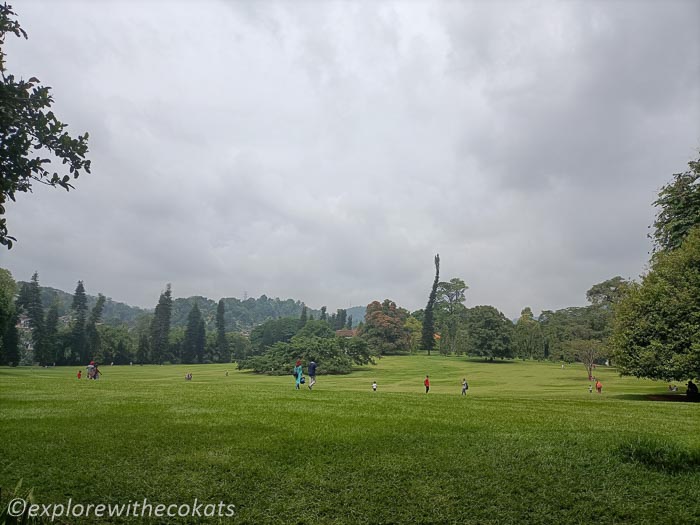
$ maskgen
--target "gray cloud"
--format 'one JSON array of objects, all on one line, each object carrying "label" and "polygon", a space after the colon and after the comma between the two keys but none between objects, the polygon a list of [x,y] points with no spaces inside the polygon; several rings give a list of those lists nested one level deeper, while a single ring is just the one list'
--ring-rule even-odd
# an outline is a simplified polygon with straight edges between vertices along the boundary
[{"label": "gray cloud", "polygon": [[696,30],[700,9],[696,2],[294,2],[27,2],[16,8],[30,41],[8,41],[9,69],[26,77],[36,75],[54,88],[56,112],[76,131],[90,130],[94,173],[77,181],[74,193],[40,188],[11,207],[7,219],[20,242],[0,260],[19,279],[27,279],[36,268],[43,283],[69,290],[82,278],[89,290],[142,306],[152,306],[166,282],[173,282],[175,295],[240,296],[244,294],[292,297],[334,309],[390,297],[409,309],[424,307],[432,280],[432,255],[441,252],[443,278],[459,276],[469,284],[468,304],[494,304],[512,318],[527,304],[537,311],[584,303],[589,286],[617,274],[633,277],[643,271],[648,251],[647,226],[654,219],[651,204],[660,186],[693,157],[700,142],[700,38]]}]

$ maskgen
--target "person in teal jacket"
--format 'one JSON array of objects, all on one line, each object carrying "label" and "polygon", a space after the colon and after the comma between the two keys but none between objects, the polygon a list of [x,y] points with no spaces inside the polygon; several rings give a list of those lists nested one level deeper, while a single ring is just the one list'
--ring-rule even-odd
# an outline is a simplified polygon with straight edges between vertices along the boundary
[{"label": "person in teal jacket", "polygon": [[302,367],[301,360],[297,360],[296,365],[294,369],[295,378],[296,382],[295,387],[296,389],[300,389],[300,386],[301,380],[303,376],[303,371]]}]

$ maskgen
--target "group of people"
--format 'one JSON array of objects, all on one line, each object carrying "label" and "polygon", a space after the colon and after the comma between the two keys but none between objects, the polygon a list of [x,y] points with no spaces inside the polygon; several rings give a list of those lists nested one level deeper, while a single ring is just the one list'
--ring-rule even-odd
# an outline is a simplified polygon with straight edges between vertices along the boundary
[{"label": "group of people", "polygon": [[[592,378],[596,380],[595,384],[595,388],[597,392],[597,393],[602,394],[602,384],[599,379],[595,378]],[[593,384],[589,385],[589,393],[592,393],[593,389]]]},{"label": "group of people", "polygon": [[[467,381],[466,378],[463,378],[462,383],[461,395],[466,396],[469,386]],[[425,392],[427,394],[429,393],[430,387],[430,382],[429,375],[426,375],[424,382]]]},{"label": "group of people", "polygon": [[[97,364],[93,361],[86,367],[87,373],[87,379],[97,380],[100,378],[101,372],[99,369]],[[77,375],[77,379],[81,380],[82,376],[82,370],[78,370]]]},{"label": "group of people", "polygon": [[[299,358],[295,364],[292,374],[295,380],[295,389],[299,390],[302,384],[306,384],[306,379],[304,376],[302,362]],[[307,385],[310,391],[316,383],[317,363],[313,360],[308,364],[308,371],[309,381]],[[466,378],[463,378],[462,385],[462,395],[466,395],[467,391],[469,387]],[[425,393],[427,394],[430,389],[430,380],[427,374],[424,381]],[[377,383],[375,379],[372,384],[372,391],[377,392]]]},{"label": "group of people", "polygon": [[[306,384],[306,380],[303,374],[303,369],[301,360],[297,360],[293,371],[293,375],[295,379],[295,388],[298,390],[301,384]],[[308,369],[309,381],[307,386],[311,391],[316,382],[316,374],[317,364],[313,360],[308,364]]]},{"label": "group of people", "polygon": [[[698,386],[690,379],[687,384],[686,395],[689,400],[700,400],[700,394],[699,396]],[[678,391],[678,386],[674,384],[669,384],[668,387],[669,391],[674,393]]]}]

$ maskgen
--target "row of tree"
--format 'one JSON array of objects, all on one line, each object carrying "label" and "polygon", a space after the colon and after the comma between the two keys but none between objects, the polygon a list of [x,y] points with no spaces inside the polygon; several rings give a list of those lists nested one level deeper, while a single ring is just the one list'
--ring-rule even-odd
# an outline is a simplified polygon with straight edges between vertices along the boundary
[{"label": "row of tree", "polygon": [[366,340],[373,351],[380,355],[404,354],[437,348],[442,355],[470,355],[492,360],[496,358],[549,359],[584,362],[589,370],[595,362],[600,362],[607,358],[604,342],[610,335],[612,328],[612,305],[621,297],[628,283],[619,276],[592,287],[587,294],[591,306],[568,308],[556,311],[543,311],[537,319],[529,307],[524,308],[515,324],[494,306],[483,305],[467,308],[465,304],[467,287],[462,280],[457,278],[437,283],[433,305],[433,326],[430,345],[426,348],[425,337],[426,316],[424,309],[411,313],[387,299],[381,303],[375,301],[367,306],[365,321],[360,327],[359,336]]},{"label": "row of tree", "polygon": [[[280,340],[276,331],[285,332],[285,323],[294,325],[289,337],[297,331],[299,319],[313,321],[316,314],[330,331],[352,327],[352,317],[342,308],[329,316],[325,306],[318,311],[311,310],[298,301],[287,300],[279,304],[290,303],[301,311],[300,319],[279,318],[272,322],[260,324],[253,329],[250,338],[236,330],[227,330],[227,305],[231,300],[221,299],[217,304],[214,322],[208,323],[196,297],[178,303],[190,305],[182,326],[174,326],[173,318],[177,311],[170,284],[161,294],[153,313],[142,313],[135,323],[111,325],[102,323],[102,315],[107,299],[100,293],[91,306],[82,281],[78,282],[75,292],[70,298],[70,307],[66,309],[57,293],[52,294],[40,286],[38,274],[34,274],[30,282],[16,284],[9,271],[2,269],[0,274],[0,364],[80,365],[91,360],[116,364],[205,363],[240,361],[264,348]],[[263,296],[259,299],[246,299],[242,303],[273,306],[280,302]],[[271,316],[276,314],[274,309],[268,312]],[[46,302],[51,304],[46,310]]]},{"label": "row of tree", "polygon": [[[269,319],[284,317],[298,317],[305,305],[301,300],[273,298],[263,294],[259,298],[249,297],[242,299],[231,297],[223,298],[225,309],[224,323],[227,331],[249,332],[254,327]],[[183,298],[173,298],[171,314],[171,327],[186,326],[189,313],[196,302],[209,332],[215,330],[218,301],[202,296]],[[102,323],[114,326],[126,325],[130,328],[136,327],[144,315],[153,314],[153,309],[146,309],[115,301],[108,297],[105,301],[102,314]],[[70,315],[73,298],[73,294],[55,288],[40,286],[42,303],[46,309],[55,302],[57,304],[59,317]],[[318,310],[307,308],[309,318],[324,316],[325,308]],[[87,294],[88,309],[94,307],[99,297]],[[17,281],[18,289],[22,288],[25,282]],[[326,315],[332,320],[337,314]],[[347,310],[344,320],[349,320]]]}]

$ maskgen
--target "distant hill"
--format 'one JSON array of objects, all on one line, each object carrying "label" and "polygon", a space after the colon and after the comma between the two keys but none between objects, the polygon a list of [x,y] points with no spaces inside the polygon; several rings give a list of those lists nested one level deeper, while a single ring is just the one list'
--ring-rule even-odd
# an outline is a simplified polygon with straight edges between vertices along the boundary
[{"label": "distant hill", "polygon": [[[272,298],[263,295],[258,298],[249,298],[242,300],[235,298],[224,298],[225,312],[226,331],[247,331],[269,319],[288,317],[300,317],[303,305],[300,300]],[[208,330],[214,330],[218,302],[202,296],[174,299],[171,321],[173,327],[186,327],[187,317],[195,301],[202,312]],[[117,326],[125,324],[130,327],[135,327],[139,319],[153,313],[153,309],[147,309],[136,307],[107,298],[103,313],[103,320],[105,324]],[[46,311],[56,300],[60,317],[70,313],[73,298],[73,294],[58,289],[41,286],[42,303]],[[347,309],[348,315],[353,315],[353,326],[364,320],[365,307],[359,306]],[[88,295],[88,308],[93,308],[97,300],[96,296]],[[320,310],[308,310],[317,320],[320,316]],[[17,286],[23,286],[24,282],[19,281]]]},{"label": "distant hill", "polygon": [[[153,311],[131,306],[124,303],[114,301],[110,298],[106,299],[103,314],[103,321],[105,324],[116,325],[126,324],[130,326],[134,326],[138,318]],[[45,312],[56,301],[58,305],[59,316],[67,315],[70,311],[73,299],[73,294],[55,288],[40,286],[41,297]],[[93,308],[97,301],[97,296],[87,295],[89,309]],[[19,281],[17,286],[24,286],[24,282]]]},{"label": "distant hill", "polygon": [[364,322],[364,319],[366,311],[366,306],[355,306],[347,309],[347,315],[352,317],[352,326],[353,328],[357,327],[360,322]]}]

